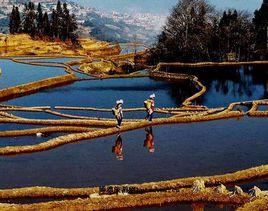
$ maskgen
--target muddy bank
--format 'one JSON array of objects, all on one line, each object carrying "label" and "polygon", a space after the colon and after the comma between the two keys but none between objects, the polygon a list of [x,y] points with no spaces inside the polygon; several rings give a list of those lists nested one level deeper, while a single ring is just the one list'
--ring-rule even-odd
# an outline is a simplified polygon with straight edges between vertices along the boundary
[{"label": "muddy bank", "polygon": [[67,209],[68,210],[105,210],[109,209],[130,208],[149,206],[168,204],[176,202],[200,202],[223,203],[230,203],[238,205],[242,204],[249,201],[249,195],[237,196],[231,197],[226,194],[216,193],[215,188],[211,188],[199,193],[195,193],[190,189],[181,189],[180,191],[176,191],[153,193],[140,194],[122,195],[110,195],[98,196],[98,194],[92,194],[90,198],[84,199],[80,199],[60,201],[56,201],[44,203],[40,203],[24,205],[10,204],[0,204],[0,209],[3,210],[59,210]]}]

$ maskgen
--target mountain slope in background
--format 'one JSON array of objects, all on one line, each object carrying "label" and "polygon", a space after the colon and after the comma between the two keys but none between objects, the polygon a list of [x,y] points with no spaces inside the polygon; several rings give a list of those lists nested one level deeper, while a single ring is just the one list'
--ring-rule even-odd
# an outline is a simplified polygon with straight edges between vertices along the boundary
[{"label": "mountain slope in background", "polygon": [[[66,1],[70,10],[70,12],[75,14],[77,18],[79,25],[79,33],[83,36],[88,36],[90,35],[97,38],[97,39],[114,42],[130,42],[134,41],[147,43],[151,43],[154,39],[156,35],[160,32],[161,28],[165,21],[165,16],[161,16],[155,15],[148,13],[136,13],[131,15],[127,14],[122,14],[115,12],[107,12],[99,11],[93,8],[88,7],[84,7],[76,3],[70,1]],[[8,33],[8,17],[12,9],[13,4],[14,5],[18,6],[20,11],[23,11],[24,5],[29,0],[0,0],[0,32]],[[48,12],[49,15],[54,7],[55,8],[58,0],[32,0],[35,4],[41,3],[44,11]],[[66,0],[62,0],[63,3]]]}]

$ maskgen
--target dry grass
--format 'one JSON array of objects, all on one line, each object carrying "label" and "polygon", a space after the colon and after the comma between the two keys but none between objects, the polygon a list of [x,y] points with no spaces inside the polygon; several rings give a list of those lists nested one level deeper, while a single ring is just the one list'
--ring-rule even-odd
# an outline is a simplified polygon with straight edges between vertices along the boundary
[{"label": "dry grass", "polygon": [[63,42],[54,42],[38,40],[33,40],[29,35],[23,34],[17,35],[8,35],[7,41],[5,43],[6,35],[0,35],[0,55],[7,57],[18,56],[35,55],[40,56],[45,55],[60,56],[89,56],[114,55],[119,54],[121,50],[119,46],[110,47],[110,44],[106,42],[98,41],[94,39],[88,38],[90,39],[80,39],[81,48],[73,48],[67,44]]},{"label": "dry grass", "polygon": [[105,74],[110,74],[108,73],[116,71],[116,67],[114,63],[110,61],[98,61],[100,62],[96,62],[84,63],[80,65],[79,69],[86,73],[93,74],[100,74],[104,73]]}]

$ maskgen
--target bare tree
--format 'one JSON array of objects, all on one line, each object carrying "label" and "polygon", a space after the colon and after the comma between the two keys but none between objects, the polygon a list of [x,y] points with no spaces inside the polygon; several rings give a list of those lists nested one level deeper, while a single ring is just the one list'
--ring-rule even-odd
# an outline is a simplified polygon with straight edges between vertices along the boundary
[{"label": "bare tree", "polygon": [[166,25],[163,30],[162,34],[158,38],[158,42],[156,46],[158,53],[160,48],[161,53],[165,53],[167,58],[176,59],[187,61],[195,61],[205,57],[209,57],[208,52],[208,45],[210,33],[212,29],[213,23],[213,19],[215,15],[213,7],[206,2],[206,0],[181,0],[173,9],[170,16],[168,17]]}]

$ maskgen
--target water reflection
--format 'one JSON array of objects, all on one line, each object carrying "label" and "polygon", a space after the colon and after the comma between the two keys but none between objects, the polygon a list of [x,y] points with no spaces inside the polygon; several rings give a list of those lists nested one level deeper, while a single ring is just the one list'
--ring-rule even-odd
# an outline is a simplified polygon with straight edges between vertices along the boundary
[{"label": "water reflection", "polygon": [[[124,160],[123,147],[123,142],[122,137],[120,133],[118,133],[115,141],[114,146],[112,146],[112,153],[114,153],[116,157],[116,159],[121,161]],[[153,153],[155,152],[154,138],[153,131],[152,127],[148,127],[144,129],[146,130],[145,131],[146,135],[143,145],[143,147],[147,148],[148,152]]]},{"label": "water reflection", "polygon": [[116,159],[119,160],[124,160],[123,151],[123,144],[121,136],[121,134],[119,133],[116,138],[116,140],[114,146],[112,148],[112,152],[116,155]]},{"label": "water reflection", "polygon": [[148,127],[150,128],[145,128],[146,135],[146,139],[144,140],[144,144],[143,146],[147,148],[150,153],[154,153],[155,151],[154,141],[154,137],[152,127]]},{"label": "water reflection", "polygon": [[[235,101],[239,101],[268,98],[268,69],[264,66],[244,66],[237,68],[238,67],[232,68],[225,68],[187,69],[179,68],[181,69],[168,69],[172,72],[177,72],[191,74],[198,76],[201,82],[207,87],[207,91],[205,95],[199,98],[195,103],[205,105],[210,107],[215,106],[220,106],[228,104]],[[173,91],[173,93],[177,92],[176,87]],[[181,92],[180,95],[184,95]]]},{"label": "water reflection", "polygon": [[205,204],[203,203],[193,203],[191,206],[193,211],[204,211],[205,209]]}]

